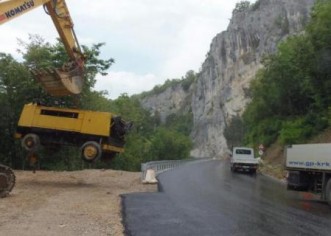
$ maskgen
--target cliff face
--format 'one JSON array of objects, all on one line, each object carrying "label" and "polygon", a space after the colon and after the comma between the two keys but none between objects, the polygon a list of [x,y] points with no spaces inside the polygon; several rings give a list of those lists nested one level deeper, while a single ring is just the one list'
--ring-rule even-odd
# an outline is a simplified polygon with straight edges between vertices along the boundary
[{"label": "cliff face", "polygon": [[180,85],[168,88],[165,92],[142,99],[143,106],[148,109],[161,112],[163,119],[170,114],[185,110],[189,110],[188,105],[190,101],[194,124],[191,135],[195,145],[191,155],[197,157],[221,157],[227,149],[226,139],[223,134],[225,126],[230,123],[232,118],[242,114],[249,100],[248,93],[249,84],[261,66],[261,60],[264,54],[274,53],[279,42],[292,34],[300,33],[309,19],[309,12],[315,0],[259,0],[249,8],[235,11],[226,31],[219,34],[213,39],[209,51],[196,80],[186,92]]},{"label": "cliff face", "polygon": [[187,89],[183,89],[183,87],[180,83],[169,87],[164,91],[160,93],[149,95],[140,100],[144,108],[148,110],[153,114],[158,114],[160,118],[161,122],[165,122],[167,117],[171,114],[178,113],[183,114],[191,111],[192,86]]}]

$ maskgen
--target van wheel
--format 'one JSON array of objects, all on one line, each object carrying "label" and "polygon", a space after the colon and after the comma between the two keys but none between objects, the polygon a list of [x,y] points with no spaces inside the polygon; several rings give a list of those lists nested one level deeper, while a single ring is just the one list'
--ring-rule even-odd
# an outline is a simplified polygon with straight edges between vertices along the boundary
[{"label": "van wheel", "polygon": [[38,135],[31,133],[29,133],[24,136],[21,142],[22,147],[27,151],[31,152],[32,151],[37,151],[39,149],[40,145],[40,140]]},{"label": "van wheel", "polygon": [[331,178],[330,178],[327,183],[325,191],[325,199],[330,206],[331,206]]},{"label": "van wheel", "polygon": [[100,146],[97,142],[93,141],[88,141],[83,144],[80,151],[81,155],[81,157],[84,161],[88,162],[92,162],[96,160],[97,159],[99,159],[102,153],[101,147]]}]

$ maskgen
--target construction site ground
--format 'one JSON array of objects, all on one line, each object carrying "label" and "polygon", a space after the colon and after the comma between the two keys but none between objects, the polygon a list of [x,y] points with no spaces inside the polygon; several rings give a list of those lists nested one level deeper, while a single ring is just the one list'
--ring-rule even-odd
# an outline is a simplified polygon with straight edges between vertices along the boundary
[{"label": "construction site ground", "polygon": [[41,171],[34,173],[31,171],[15,171],[16,179],[16,185],[14,189],[8,197],[0,199],[0,235],[13,236],[19,235],[21,236],[68,235],[72,236],[89,235],[93,236],[114,235],[124,235],[123,230],[121,208],[121,194],[135,192],[153,192],[157,190],[157,185],[143,185],[141,182],[141,173],[107,170],[83,170],[69,172]]}]

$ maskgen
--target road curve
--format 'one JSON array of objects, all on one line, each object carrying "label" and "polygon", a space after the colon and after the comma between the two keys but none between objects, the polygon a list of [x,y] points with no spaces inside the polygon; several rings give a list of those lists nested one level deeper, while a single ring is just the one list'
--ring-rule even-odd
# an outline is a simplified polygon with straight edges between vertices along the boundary
[{"label": "road curve", "polygon": [[285,185],[268,177],[260,175],[252,175],[230,172],[229,162],[215,160],[198,163],[190,163],[159,175],[160,193],[140,193],[123,195],[122,199],[125,230],[126,235],[145,236],[157,236],[188,235],[192,236],[223,235],[262,235],[308,235],[331,235],[331,208],[327,205],[318,201],[314,195],[287,191]]}]

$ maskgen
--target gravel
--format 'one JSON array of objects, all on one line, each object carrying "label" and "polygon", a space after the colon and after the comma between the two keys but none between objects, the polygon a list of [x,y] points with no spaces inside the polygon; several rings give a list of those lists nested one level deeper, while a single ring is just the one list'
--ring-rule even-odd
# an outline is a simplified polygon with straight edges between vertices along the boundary
[{"label": "gravel", "polygon": [[70,172],[40,171],[34,173],[27,171],[15,171],[17,182],[15,188],[7,198],[0,199],[0,235],[23,235],[43,236],[46,235],[87,235],[96,236],[109,235],[122,236],[124,229],[122,224],[121,203],[120,195],[125,193],[140,192],[153,192],[157,191],[157,185],[143,185],[140,178],[142,174],[135,172],[130,172],[107,170],[83,170]]}]

